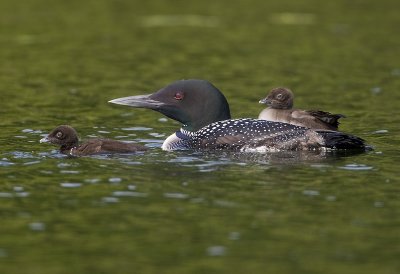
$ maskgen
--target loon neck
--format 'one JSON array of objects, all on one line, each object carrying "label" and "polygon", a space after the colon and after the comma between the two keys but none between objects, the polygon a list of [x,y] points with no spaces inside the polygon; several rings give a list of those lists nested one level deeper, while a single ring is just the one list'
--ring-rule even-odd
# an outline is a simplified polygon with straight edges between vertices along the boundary
[{"label": "loon neck", "polygon": [[184,144],[186,142],[192,138],[194,134],[194,132],[189,131],[182,128],[181,129],[172,134],[163,142],[162,147],[163,150],[174,150],[179,149],[186,148]]},{"label": "loon neck", "polygon": [[190,131],[182,127],[181,129],[175,132],[175,134],[178,138],[183,139],[188,139],[194,135],[194,132],[192,131]]},{"label": "loon neck", "polygon": [[[221,103],[221,105],[217,107],[202,111],[198,110],[196,106],[193,106],[191,112],[189,116],[185,115],[180,116],[174,119],[181,122],[182,126],[181,131],[184,131],[188,133],[193,133],[210,124],[218,121],[227,120],[231,119],[230,111],[229,109],[229,105],[225,104],[226,103]],[[217,104],[217,102],[212,101],[207,105]]]},{"label": "loon neck", "polygon": [[71,144],[72,143],[64,144],[60,147],[60,151],[63,153],[67,153],[78,146],[78,142],[74,142]]}]

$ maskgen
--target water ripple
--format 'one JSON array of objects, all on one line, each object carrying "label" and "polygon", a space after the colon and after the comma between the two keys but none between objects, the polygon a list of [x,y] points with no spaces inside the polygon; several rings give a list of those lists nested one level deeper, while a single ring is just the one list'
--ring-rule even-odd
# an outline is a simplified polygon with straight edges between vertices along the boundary
[{"label": "water ripple", "polygon": [[270,18],[271,22],[275,24],[290,25],[309,25],[314,24],[316,20],[316,16],[314,14],[306,13],[302,13],[282,12],[284,13],[279,13],[273,14]]},{"label": "water ripple", "polygon": [[230,231],[228,238],[231,240],[239,240],[240,238],[240,233],[235,231],[231,232]]},{"label": "water ripple", "polygon": [[194,198],[190,199],[190,203],[191,202],[196,204],[197,203],[204,203],[205,201],[205,199],[200,197],[196,197],[198,198]]},{"label": "water ripple", "polygon": [[4,158],[0,160],[0,166],[4,166],[4,167],[12,165],[13,165],[15,164],[11,162],[6,158]]},{"label": "water ripple", "polygon": [[119,201],[119,199],[115,197],[103,197],[102,200],[102,202],[107,203],[118,203]]},{"label": "water ripple", "polygon": [[46,229],[46,225],[44,223],[40,222],[33,222],[29,224],[29,228],[33,231],[44,231]]},{"label": "water ripple", "polygon": [[304,190],[303,193],[304,195],[309,196],[316,196],[320,195],[319,191],[315,190]]},{"label": "water ripple", "polygon": [[226,248],[223,246],[212,246],[207,248],[207,254],[210,256],[222,256],[226,254]]},{"label": "water ripple", "polygon": [[370,89],[371,93],[375,95],[381,93],[382,92],[382,88],[377,86],[378,87],[374,87]]},{"label": "water ripple", "polygon": [[382,201],[375,201],[374,203],[374,207],[375,207],[379,208],[384,207],[384,202]]},{"label": "water ripple", "polygon": [[137,192],[131,191],[115,191],[111,194],[114,196],[121,197],[146,197],[149,195],[146,193]]},{"label": "water ripple", "polygon": [[11,151],[11,156],[12,154],[15,159],[30,159],[35,158],[31,153],[20,151],[13,151],[12,153]]},{"label": "water ripple", "polygon": [[391,75],[396,76],[400,76],[400,69],[396,68],[397,69],[394,69],[391,71]]},{"label": "water ripple", "polygon": [[93,179],[86,179],[84,180],[86,183],[95,184],[101,181],[99,180],[101,179],[95,178],[91,178]]},{"label": "water ripple", "polygon": [[8,257],[8,254],[6,250],[2,248],[0,248],[0,258],[3,258]]},{"label": "water ripple", "polygon": [[19,197],[24,198],[29,196],[31,194],[28,192],[17,192],[16,194],[15,192],[15,197]]},{"label": "water ripple", "polygon": [[60,173],[63,174],[79,174],[80,172],[81,171],[71,170],[61,170]]},{"label": "water ripple", "polygon": [[325,198],[327,201],[332,201],[330,202],[336,201],[336,196],[330,195]]},{"label": "water ripple", "polygon": [[57,164],[57,167],[61,168],[70,167],[73,165],[69,163],[63,163],[65,162]]},{"label": "water ripple", "polygon": [[13,196],[13,194],[12,193],[4,192],[0,192],[0,198],[12,198]]},{"label": "water ripple", "polygon": [[25,189],[21,186],[14,186],[13,189],[15,192],[21,192]]},{"label": "water ripple", "polygon": [[115,139],[120,139],[127,138],[130,136],[124,135],[117,135],[119,136],[114,136]]},{"label": "water ripple", "polygon": [[152,133],[149,133],[150,136],[158,138],[165,137],[166,135],[161,133],[157,133],[156,132]]},{"label": "water ripple", "polygon": [[372,166],[368,166],[364,164],[348,164],[348,165],[340,167],[338,168],[348,170],[359,171],[372,170],[373,168]]},{"label": "water ripple", "polygon": [[228,208],[233,208],[239,206],[234,202],[222,200],[215,200],[214,203],[215,205]]},{"label": "water ripple", "polygon": [[389,131],[385,129],[380,129],[382,130],[377,130],[371,133],[376,134],[385,134],[389,132]]},{"label": "water ripple", "polygon": [[82,184],[80,183],[64,182],[66,183],[60,183],[60,186],[66,188],[78,188],[82,186]]},{"label": "water ripple", "polygon": [[125,128],[121,128],[121,130],[128,131],[145,131],[152,130],[152,128],[144,127],[129,127]]},{"label": "water ripple", "polygon": [[214,16],[208,16],[191,14],[185,14],[179,15],[151,15],[141,18],[141,24],[145,27],[174,27],[178,26],[195,27],[217,27],[220,23],[218,18]]},{"label": "water ripple", "polygon": [[121,182],[123,180],[121,178],[117,177],[111,177],[113,178],[109,178],[108,180],[110,183],[117,184]]},{"label": "water ripple", "polygon": [[29,161],[31,162],[26,162],[22,164],[26,166],[28,165],[32,165],[41,163],[41,161]]},{"label": "water ripple", "polygon": [[24,129],[20,131],[24,133],[37,134],[41,134],[44,132],[40,130],[27,129]]},{"label": "water ripple", "polygon": [[167,198],[180,199],[186,199],[190,196],[189,195],[182,193],[164,193],[163,196]]}]

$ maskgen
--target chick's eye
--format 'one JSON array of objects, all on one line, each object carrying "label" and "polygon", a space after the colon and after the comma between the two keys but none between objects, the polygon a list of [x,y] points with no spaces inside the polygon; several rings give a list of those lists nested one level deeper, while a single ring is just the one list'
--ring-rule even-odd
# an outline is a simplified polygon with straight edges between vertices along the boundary
[{"label": "chick's eye", "polygon": [[63,134],[62,135],[62,131],[61,133],[60,131],[56,133],[56,137],[59,138],[61,138]]},{"label": "chick's eye", "polygon": [[184,96],[182,92],[176,92],[174,96],[174,99],[178,100],[182,100],[184,97]]},{"label": "chick's eye", "polygon": [[277,97],[277,99],[282,99],[282,94],[278,94]]}]

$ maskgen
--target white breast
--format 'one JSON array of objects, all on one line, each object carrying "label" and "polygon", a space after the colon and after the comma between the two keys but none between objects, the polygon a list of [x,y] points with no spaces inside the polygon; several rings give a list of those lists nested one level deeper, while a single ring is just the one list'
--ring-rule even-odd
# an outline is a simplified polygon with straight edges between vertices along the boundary
[{"label": "white breast", "polygon": [[168,137],[163,143],[161,149],[162,147],[162,150],[170,151],[173,150],[173,144],[174,144],[182,139],[178,138],[174,132],[173,134]]},{"label": "white breast", "polygon": [[258,118],[259,119],[273,121],[277,121],[277,117],[276,112],[274,109],[265,108],[267,109],[262,110],[259,115]]}]

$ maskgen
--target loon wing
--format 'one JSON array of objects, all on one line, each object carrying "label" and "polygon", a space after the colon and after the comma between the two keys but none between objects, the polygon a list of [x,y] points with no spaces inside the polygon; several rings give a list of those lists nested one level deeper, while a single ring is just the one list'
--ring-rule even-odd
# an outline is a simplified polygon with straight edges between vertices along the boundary
[{"label": "loon wing", "polygon": [[73,154],[79,156],[85,155],[89,155],[103,153],[126,153],[146,150],[145,147],[138,144],[120,142],[115,140],[107,139],[93,139],[89,140],[75,149],[74,150]]},{"label": "loon wing", "polygon": [[287,150],[298,149],[298,142],[302,141],[304,143],[307,138],[308,129],[303,127],[295,126],[290,124],[263,120],[247,119],[237,119],[231,120],[217,122],[203,128],[196,133],[194,146],[195,148],[220,149],[228,149],[239,150],[245,148],[267,147],[273,149],[283,149]]},{"label": "loon wing", "polygon": [[128,143],[123,142],[110,139],[102,139],[101,153],[102,152],[107,152],[126,153],[139,151],[143,151],[147,149],[146,148],[140,144]]},{"label": "loon wing", "polygon": [[332,114],[332,113],[319,110],[307,110],[306,112],[310,115],[314,117],[320,121],[324,123],[329,127],[334,130],[337,130],[339,125],[340,124],[338,120],[341,118],[345,118],[347,116],[340,114]]},{"label": "loon wing", "polygon": [[263,120],[247,119],[236,119],[217,122],[209,125],[196,132],[196,133],[190,141],[189,147],[196,149],[211,149],[215,150],[222,149],[248,151],[264,151],[303,150],[318,149],[322,147],[336,149],[366,149],[366,144],[362,139],[352,135],[335,131],[325,130],[315,130],[284,123]]},{"label": "loon wing", "polygon": [[90,140],[84,143],[78,147],[74,149],[72,154],[76,156],[90,155],[98,153],[101,151],[102,141],[103,140],[97,139],[92,139],[94,140]]}]

